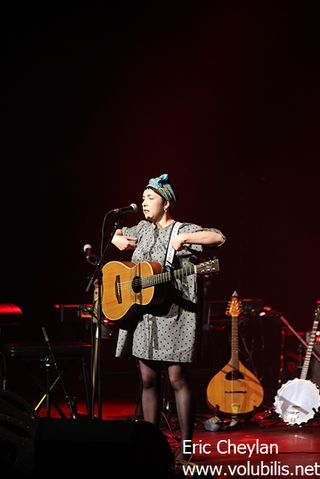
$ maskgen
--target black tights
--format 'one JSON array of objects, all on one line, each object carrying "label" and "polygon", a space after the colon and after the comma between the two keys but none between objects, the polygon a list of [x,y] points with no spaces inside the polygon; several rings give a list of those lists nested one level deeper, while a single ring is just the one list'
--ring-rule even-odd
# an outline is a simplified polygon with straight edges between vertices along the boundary
[{"label": "black tights", "polygon": [[[168,377],[175,396],[175,401],[181,435],[181,445],[185,439],[191,440],[193,435],[194,417],[194,409],[192,393],[189,383],[187,371],[187,365],[184,363],[167,363]],[[151,361],[139,360],[139,364],[142,383],[142,404],[143,418],[148,421],[158,426],[161,412],[161,373],[163,368],[163,364],[156,361]]]}]

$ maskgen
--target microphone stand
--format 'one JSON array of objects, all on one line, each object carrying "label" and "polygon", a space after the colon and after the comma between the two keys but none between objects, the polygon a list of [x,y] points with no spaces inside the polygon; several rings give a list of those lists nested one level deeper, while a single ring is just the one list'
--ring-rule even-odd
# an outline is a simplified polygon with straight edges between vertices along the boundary
[{"label": "microphone stand", "polygon": [[[97,384],[98,417],[98,419],[102,419],[102,404],[101,381],[101,348],[102,342],[101,333],[103,316],[102,311],[102,268],[105,263],[104,259],[109,248],[114,235],[116,231],[120,226],[120,218],[123,212],[119,211],[116,216],[113,229],[106,244],[99,260],[96,264],[94,272],[90,278],[85,291],[89,292],[96,279],[98,284],[98,294],[97,317],[97,323],[95,335],[94,351],[94,355],[92,373],[92,405],[91,409],[92,419],[94,418],[94,404],[96,388],[96,382]],[[108,214],[115,211],[112,209]]]}]

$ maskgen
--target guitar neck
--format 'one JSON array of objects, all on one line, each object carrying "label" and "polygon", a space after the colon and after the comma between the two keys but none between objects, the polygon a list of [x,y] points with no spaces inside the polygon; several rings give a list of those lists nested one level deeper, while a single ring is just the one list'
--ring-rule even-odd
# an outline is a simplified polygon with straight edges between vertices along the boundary
[{"label": "guitar neck", "polygon": [[197,273],[197,266],[191,264],[179,269],[160,273],[146,277],[141,278],[141,287],[142,289],[158,285],[169,282],[177,278],[182,278],[189,275]]},{"label": "guitar neck", "polygon": [[300,376],[300,379],[306,379],[307,377],[309,367],[311,359],[313,347],[315,342],[316,333],[318,328],[319,322],[319,316],[320,310],[316,312],[316,316],[314,321],[307,348],[303,365]]},{"label": "guitar neck", "polygon": [[238,370],[239,368],[239,351],[238,330],[238,317],[236,316],[231,316],[231,363],[234,370]]}]

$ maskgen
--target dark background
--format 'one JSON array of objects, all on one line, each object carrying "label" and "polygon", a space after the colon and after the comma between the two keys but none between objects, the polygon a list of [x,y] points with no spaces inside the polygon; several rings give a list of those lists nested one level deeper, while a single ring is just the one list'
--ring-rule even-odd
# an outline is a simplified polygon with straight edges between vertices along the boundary
[{"label": "dark background", "polygon": [[[84,292],[92,269],[85,259],[83,245],[90,242],[99,254],[103,217],[110,209],[136,202],[140,208],[142,192],[147,180],[168,171],[180,194],[176,219],[222,229],[228,240],[219,251],[221,273],[211,286],[208,296],[210,300],[228,299],[236,288],[240,298],[262,298],[265,303],[283,314],[296,329],[311,330],[316,301],[319,297],[319,106],[319,10],[316,2],[216,2],[206,5],[176,3],[170,6],[80,7],[46,10],[28,6],[3,13],[1,100],[3,108],[1,187],[1,234],[2,250],[0,302],[14,302],[24,310],[29,328],[43,322],[53,304],[92,302],[92,294]],[[141,208],[138,214],[125,216],[125,222],[130,225],[142,218]],[[108,251],[107,259],[125,259],[113,248]],[[113,228],[111,216],[106,223],[106,236]]]}]

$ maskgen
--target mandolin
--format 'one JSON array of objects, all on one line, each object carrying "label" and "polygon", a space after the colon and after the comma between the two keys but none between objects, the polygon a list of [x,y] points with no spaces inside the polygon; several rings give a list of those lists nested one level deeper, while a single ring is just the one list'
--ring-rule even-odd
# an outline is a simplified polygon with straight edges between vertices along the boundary
[{"label": "mandolin", "polygon": [[315,316],[300,376],[301,377],[285,382],[278,391],[274,401],[275,410],[281,419],[289,425],[301,424],[307,422],[314,417],[320,406],[320,393],[317,385],[307,378],[312,353],[320,318],[320,306],[318,305],[315,311]]},{"label": "mandolin", "polygon": [[241,312],[241,307],[236,290],[232,296],[225,313],[231,317],[231,357],[229,361],[210,381],[207,387],[207,400],[209,407],[224,413],[234,415],[243,414],[252,412],[255,408],[261,405],[264,395],[263,387],[253,373],[246,368],[239,359],[238,330],[238,318]]},{"label": "mandolin", "polygon": [[206,274],[219,272],[219,262],[217,257],[197,265],[191,264],[179,269],[167,271],[163,271],[162,265],[157,262],[139,262],[141,263],[112,261],[105,264],[102,269],[102,284],[103,288],[102,297],[102,310],[105,317],[111,321],[117,321],[121,319],[130,318],[139,308],[161,303],[165,295],[165,291],[161,286],[172,281],[177,278],[182,278],[196,273]]}]

